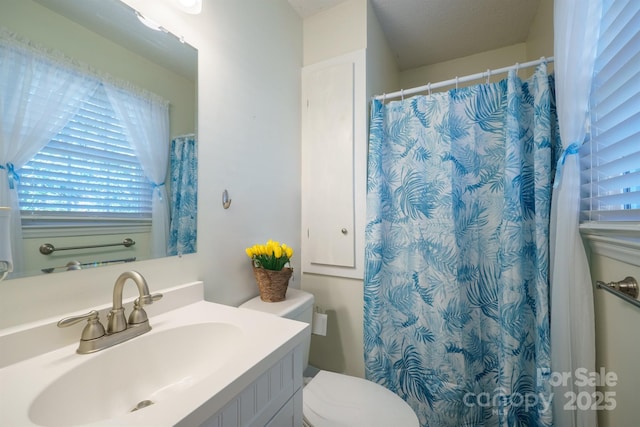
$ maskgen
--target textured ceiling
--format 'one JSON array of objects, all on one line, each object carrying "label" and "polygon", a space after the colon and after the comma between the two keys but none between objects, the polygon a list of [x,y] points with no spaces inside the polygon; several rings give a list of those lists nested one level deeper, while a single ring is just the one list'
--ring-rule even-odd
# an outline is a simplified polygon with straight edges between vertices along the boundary
[{"label": "textured ceiling", "polygon": [[[525,41],[539,5],[539,0],[369,0],[372,4],[400,70],[404,70],[449,60],[511,45]],[[302,17],[307,17],[346,0],[288,0]]]}]

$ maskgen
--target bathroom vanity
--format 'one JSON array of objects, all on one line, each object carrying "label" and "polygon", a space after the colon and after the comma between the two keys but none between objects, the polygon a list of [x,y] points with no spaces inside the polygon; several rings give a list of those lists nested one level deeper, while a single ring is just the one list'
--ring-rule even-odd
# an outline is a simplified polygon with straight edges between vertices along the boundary
[{"label": "bathroom vanity", "polygon": [[[56,325],[60,319],[48,319],[0,331],[0,425],[41,426],[59,427],[70,425],[111,426],[203,426],[226,427],[255,426],[302,426],[302,353],[304,340],[310,333],[309,325],[271,315],[203,301],[203,283],[195,282],[166,289],[151,289],[164,294],[162,300],[145,308],[152,329],[145,334],[105,349],[88,354],[77,354],[82,325],[60,329]],[[97,311],[103,321],[110,305],[89,308]],[[126,312],[130,314],[132,301],[124,304]],[[68,313],[73,316],[83,313]]]}]

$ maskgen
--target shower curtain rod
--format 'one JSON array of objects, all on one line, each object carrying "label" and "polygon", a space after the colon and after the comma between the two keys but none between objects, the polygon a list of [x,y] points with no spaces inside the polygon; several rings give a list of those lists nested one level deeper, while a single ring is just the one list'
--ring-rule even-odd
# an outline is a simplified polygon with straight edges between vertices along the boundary
[{"label": "shower curtain rod", "polygon": [[541,59],[520,64],[516,63],[515,65],[465,76],[439,82],[425,85],[405,90],[402,90],[386,94],[375,96],[374,99],[381,100],[384,102],[385,99],[400,97],[426,91],[429,91],[443,87],[471,81],[489,77],[493,75],[507,72],[511,70],[516,70],[536,66],[544,62],[553,62],[554,58],[552,57],[546,58],[542,57]]}]

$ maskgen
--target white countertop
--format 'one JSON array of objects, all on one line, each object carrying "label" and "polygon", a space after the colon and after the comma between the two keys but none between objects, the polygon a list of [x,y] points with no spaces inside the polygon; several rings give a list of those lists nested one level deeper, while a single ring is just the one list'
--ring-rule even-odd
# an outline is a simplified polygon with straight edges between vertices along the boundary
[{"label": "white countertop", "polygon": [[[142,410],[103,420],[98,420],[84,425],[101,426],[145,426],[175,425],[182,422],[191,425],[198,425],[215,413],[272,365],[299,344],[309,332],[309,325],[258,312],[231,307],[190,298],[182,301],[181,305],[163,313],[155,315],[148,309],[152,330],[130,342],[175,328],[187,325],[211,322],[221,322],[234,325],[239,329],[241,336],[234,340],[233,349],[221,348],[220,351],[231,352],[231,356],[214,364],[206,375],[194,382],[167,401],[160,401]],[[40,393],[66,373],[86,362],[120,346],[126,346],[127,342],[92,354],[80,355],[75,353],[77,342],[9,364],[0,369],[0,426],[28,426],[45,425],[35,423],[29,415],[30,407]],[[0,347],[4,353],[7,345],[21,346],[21,339],[27,347],[35,345],[31,341],[34,336],[33,328],[40,329],[39,335],[50,329],[50,321],[27,328],[14,328],[10,331],[0,331]],[[171,290],[158,290],[166,296],[152,306],[164,304],[171,308]],[[89,390],[71,390],[59,399],[74,399],[75,393],[93,393]],[[103,373],[97,372],[91,382],[98,389]],[[119,380],[125,388],[129,382],[137,379],[125,376]],[[111,367],[109,375],[117,375],[119,369]],[[76,330],[78,339],[82,328],[78,326]],[[14,359],[19,356],[11,355],[7,359]]]}]

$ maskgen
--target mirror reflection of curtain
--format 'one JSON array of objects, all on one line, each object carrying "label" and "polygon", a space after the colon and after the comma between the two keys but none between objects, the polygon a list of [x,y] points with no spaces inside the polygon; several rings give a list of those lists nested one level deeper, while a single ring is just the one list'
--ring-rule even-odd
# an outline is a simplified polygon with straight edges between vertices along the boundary
[{"label": "mirror reflection of curtain", "polygon": [[184,135],[173,139],[171,146],[170,163],[171,217],[168,250],[168,255],[177,255],[187,253],[195,253],[196,249],[197,215],[197,143],[195,135]]},{"label": "mirror reflection of curtain", "polygon": [[0,206],[7,206],[11,208],[12,252],[14,264],[14,271],[21,271],[24,265],[23,244],[20,214],[16,181],[19,179],[18,171],[25,164],[61,130],[76,112],[82,100],[98,86],[99,82],[95,79],[65,65],[62,58],[58,64],[55,57],[41,55],[29,43],[6,31],[0,31],[0,90],[2,97],[0,104]]},{"label": "mirror reflection of curtain", "polygon": [[165,183],[165,179],[167,172],[169,151],[167,147],[170,139],[169,134],[169,106],[167,101],[148,92],[134,91],[130,88],[123,88],[108,84],[104,84],[109,99],[123,124],[146,176],[154,186],[152,205],[152,225],[151,254],[153,258],[167,256],[167,241],[169,225],[169,208]]}]

